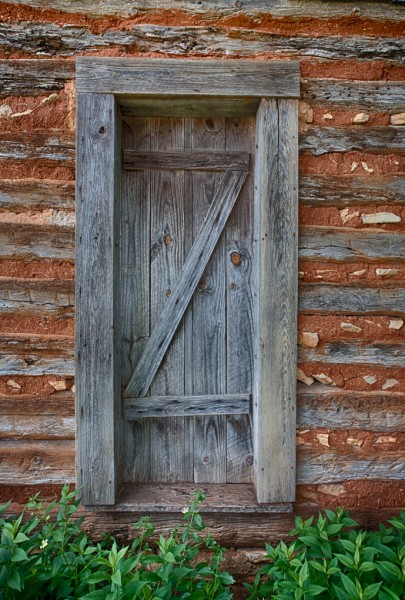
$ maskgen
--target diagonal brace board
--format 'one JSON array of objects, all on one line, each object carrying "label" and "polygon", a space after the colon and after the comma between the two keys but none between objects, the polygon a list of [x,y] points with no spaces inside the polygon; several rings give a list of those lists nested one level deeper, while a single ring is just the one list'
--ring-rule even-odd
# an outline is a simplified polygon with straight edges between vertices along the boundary
[{"label": "diagonal brace board", "polygon": [[245,172],[227,170],[225,174],[211,204],[202,226],[197,236],[180,274],[177,286],[170,296],[136,366],[124,393],[124,397],[144,397],[152,381],[168,348],[198,283],[221,234],[247,176]]}]

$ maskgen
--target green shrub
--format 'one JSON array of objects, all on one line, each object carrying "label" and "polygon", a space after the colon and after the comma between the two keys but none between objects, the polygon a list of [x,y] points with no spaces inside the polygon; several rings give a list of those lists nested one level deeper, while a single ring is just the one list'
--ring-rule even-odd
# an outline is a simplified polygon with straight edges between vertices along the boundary
[{"label": "green shrub", "polygon": [[[0,519],[1,534],[0,553],[0,594],[3,599],[50,599],[125,600],[141,598],[147,600],[178,598],[197,600],[215,599],[226,600],[233,598],[228,587],[234,580],[229,574],[220,570],[223,550],[210,536],[200,534],[204,527],[197,509],[204,496],[197,493],[189,507],[184,510],[184,526],[182,530],[173,529],[167,537],[161,536],[153,546],[149,543],[154,530],[149,518],[144,518],[134,525],[139,533],[131,545],[119,549],[112,536],[106,536],[99,544],[94,544],[81,528],[84,519],[71,519],[80,503],[75,498],[76,494],[64,486],[60,501],[52,503],[46,507],[36,497],[27,504],[26,512],[31,511],[30,520],[24,519],[24,514],[13,520]],[[202,548],[209,557],[209,561],[198,561]],[[1,508],[2,515],[7,508],[9,503]],[[50,516],[56,512],[55,520]]]},{"label": "green shrub", "polygon": [[[60,501],[46,505],[35,496],[27,505],[23,514],[13,519],[1,519],[9,504],[0,507],[0,598],[7,600],[21,599],[148,600],[179,598],[194,600],[227,600],[233,597],[230,587],[234,581],[231,575],[220,568],[224,550],[208,535],[203,534],[204,525],[197,509],[204,496],[197,493],[183,515],[183,525],[156,539],[150,519],[144,518],[134,525],[137,536],[130,545],[120,548],[112,537],[108,534],[98,543],[94,543],[82,529],[83,518],[75,516],[79,502],[75,493],[64,487]],[[253,584],[245,584],[250,600],[268,598],[282,600],[405,600],[405,512],[390,521],[390,527],[380,526],[379,532],[360,531],[358,524],[341,508],[336,513],[328,510],[314,522],[314,517],[304,521],[298,516],[291,543],[281,542],[274,548],[266,544],[266,563],[258,572]]]},{"label": "green shrub", "polygon": [[296,517],[296,527],[291,533],[296,539],[288,546],[282,541],[274,548],[266,544],[268,562],[258,572],[253,585],[244,584],[248,591],[250,600],[260,598],[276,598],[280,600],[310,600],[316,597],[323,600],[405,600],[405,512],[401,512],[400,517],[389,520],[392,527],[385,528],[382,524],[378,533],[362,531],[358,529],[358,524],[341,509],[336,512],[325,510],[326,516],[320,515],[314,525],[313,516],[304,522],[300,517]]}]

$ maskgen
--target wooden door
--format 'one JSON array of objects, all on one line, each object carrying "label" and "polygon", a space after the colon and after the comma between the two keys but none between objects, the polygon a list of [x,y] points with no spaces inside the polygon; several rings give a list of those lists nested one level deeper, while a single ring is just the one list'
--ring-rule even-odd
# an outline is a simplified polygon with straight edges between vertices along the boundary
[{"label": "wooden door", "polygon": [[[187,118],[125,117],[123,124],[123,141],[124,155],[122,179],[121,254],[122,384],[133,388],[134,373],[144,359],[149,362],[147,345],[161,320],[163,310],[181,282],[182,270],[199,235],[206,216],[218,197],[228,190],[234,176],[234,206],[171,341],[150,385],[139,386],[126,402],[124,465],[124,482],[194,482],[199,483],[252,482],[253,455],[250,405],[253,365],[253,320],[252,258],[253,188],[252,175],[255,119],[251,117],[237,118]],[[250,165],[248,174],[241,175],[243,161]]]}]

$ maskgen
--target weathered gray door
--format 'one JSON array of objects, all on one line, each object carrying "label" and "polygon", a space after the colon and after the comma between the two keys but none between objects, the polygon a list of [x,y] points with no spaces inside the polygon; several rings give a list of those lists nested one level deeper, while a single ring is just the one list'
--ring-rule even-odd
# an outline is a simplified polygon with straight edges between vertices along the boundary
[{"label": "weathered gray door", "polygon": [[[252,288],[253,184],[252,177],[255,117],[233,118],[203,118],[125,117],[123,123],[123,149],[121,236],[121,282],[122,378],[126,420],[124,460],[124,482],[252,482],[253,454],[250,409],[253,366],[253,292]],[[210,260],[193,287],[192,280],[207,251]],[[227,221],[216,245],[214,237],[222,228],[220,218]],[[182,303],[186,307],[177,327],[178,308]],[[204,230],[210,218],[213,230]],[[226,211],[235,203],[228,218]],[[166,352],[163,339],[170,343]],[[167,331],[170,327],[176,332],[172,335]],[[158,354],[163,347],[163,360]]]}]

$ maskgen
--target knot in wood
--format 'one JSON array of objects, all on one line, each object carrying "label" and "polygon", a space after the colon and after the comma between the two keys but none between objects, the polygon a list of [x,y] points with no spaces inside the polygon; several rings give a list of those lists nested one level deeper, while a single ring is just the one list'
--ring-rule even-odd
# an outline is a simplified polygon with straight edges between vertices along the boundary
[{"label": "knot in wood", "polygon": [[198,284],[198,288],[201,290],[204,290],[206,286],[206,281],[203,279],[201,279]]},{"label": "knot in wood", "polygon": [[231,255],[231,261],[234,266],[239,267],[241,264],[242,260],[240,254],[237,252],[232,252]]},{"label": "knot in wood", "polygon": [[164,242],[167,247],[171,245],[173,241],[170,235],[168,233],[164,238]]}]

